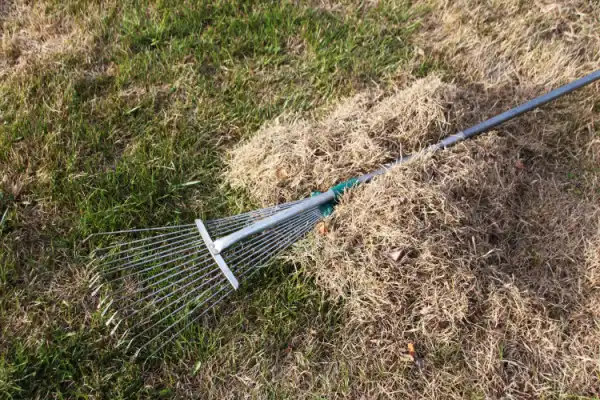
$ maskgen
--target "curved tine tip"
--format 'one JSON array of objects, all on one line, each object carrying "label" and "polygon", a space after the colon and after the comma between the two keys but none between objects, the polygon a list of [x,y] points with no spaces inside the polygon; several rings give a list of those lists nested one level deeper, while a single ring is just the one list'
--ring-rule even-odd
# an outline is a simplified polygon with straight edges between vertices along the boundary
[{"label": "curved tine tip", "polygon": [[91,294],[92,297],[96,296],[100,290],[104,285],[104,283],[100,284],[96,289],[95,288]]},{"label": "curved tine tip", "polygon": [[[135,359],[137,359],[141,351],[144,346],[143,346],[139,348],[138,349],[134,354],[133,357]],[[129,344],[127,347],[128,350],[129,346]]]},{"label": "curved tine tip", "polygon": [[119,339],[118,346],[119,344],[119,346],[127,341],[126,338],[128,337],[130,330],[130,328],[127,328],[123,333]]},{"label": "curved tine tip", "polygon": [[81,244],[85,244],[89,239],[96,235],[94,232],[93,234],[91,234],[84,239],[81,243]]},{"label": "curved tine tip", "polygon": [[118,312],[119,311],[115,311],[113,314],[105,324],[107,326],[109,326],[115,318]]},{"label": "curved tine tip", "polygon": [[96,256],[95,251],[94,251],[89,255],[93,258],[86,264],[86,268],[95,270],[97,267],[96,263],[97,259],[95,256]]},{"label": "curved tine tip", "polygon": [[111,331],[110,333],[111,337],[112,335],[113,337],[116,332],[118,328],[122,322],[124,320],[120,319]]},{"label": "curved tine tip", "polygon": [[106,301],[110,299],[110,297],[108,296],[101,298],[97,306],[97,310],[98,309],[102,308],[103,304],[105,304]]},{"label": "curved tine tip", "polygon": [[[128,350],[131,346],[133,343],[134,339],[133,338],[129,340],[127,346],[126,344],[125,350]],[[138,350],[138,354],[140,349],[141,350],[142,347],[141,346]]]},{"label": "curved tine tip", "polygon": [[104,317],[107,313],[111,305],[112,305],[114,301],[112,298],[107,305],[105,307],[101,314],[101,317]]},{"label": "curved tine tip", "polygon": [[[99,279],[101,274],[97,273],[92,277],[88,286],[89,289],[91,289],[96,283]],[[93,292],[92,295],[94,295]]]}]

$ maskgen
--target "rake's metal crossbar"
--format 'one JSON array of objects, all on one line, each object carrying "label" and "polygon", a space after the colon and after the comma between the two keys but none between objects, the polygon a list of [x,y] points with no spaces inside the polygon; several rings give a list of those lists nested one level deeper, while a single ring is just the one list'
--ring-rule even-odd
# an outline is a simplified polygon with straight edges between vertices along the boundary
[{"label": "rake's metal crossbar", "polygon": [[[377,170],[341,183],[324,192],[305,199],[217,220],[203,221],[199,219],[193,224],[156,228],[139,229],[105,233],[114,235],[139,236],[98,250],[107,254],[97,259],[99,272],[90,284],[96,295],[104,287],[114,288],[101,299],[102,315],[106,315],[111,308],[116,307],[107,321],[107,325],[114,324],[112,335],[121,325],[126,326],[122,339],[131,331],[135,333],[128,346],[138,339],[146,339],[137,352],[170,332],[173,333],[156,348],[156,352],[172,341],[240,286],[240,281],[246,280],[275,256],[305,235],[322,218],[332,212],[333,206],[346,189],[365,183],[386,172],[392,167],[410,160],[414,155],[407,155],[383,166]],[[425,153],[442,150],[485,132],[503,123],[600,79],[599,70],[449,137],[424,149]],[[162,330],[158,327],[164,323],[170,324]],[[102,274],[108,278],[99,284]],[[133,317],[140,317],[141,321],[136,321]]]}]

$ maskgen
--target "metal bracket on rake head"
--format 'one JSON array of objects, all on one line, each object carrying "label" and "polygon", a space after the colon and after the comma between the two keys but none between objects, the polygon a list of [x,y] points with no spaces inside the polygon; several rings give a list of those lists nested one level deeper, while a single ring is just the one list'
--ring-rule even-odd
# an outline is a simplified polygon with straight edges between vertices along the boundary
[{"label": "metal bracket on rake head", "polygon": [[201,219],[196,219],[195,222],[200,234],[206,245],[211,255],[227,279],[233,287],[233,288],[237,290],[239,286],[239,282],[227,265],[225,261],[222,256],[218,253],[216,251],[215,245]]}]

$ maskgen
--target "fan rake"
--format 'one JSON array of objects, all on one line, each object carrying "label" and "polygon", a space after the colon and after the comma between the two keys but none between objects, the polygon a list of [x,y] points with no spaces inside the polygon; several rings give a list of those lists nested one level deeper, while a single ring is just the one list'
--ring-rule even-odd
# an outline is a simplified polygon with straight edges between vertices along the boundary
[{"label": "fan rake", "polygon": [[[400,158],[371,173],[343,182],[322,193],[314,193],[311,197],[301,200],[225,218],[207,221],[197,220],[192,224],[101,233],[95,235],[112,235],[111,245],[94,251],[93,264],[98,271],[90,283],[94,296],[100,295],[99,309],[113,335],[119,332],[120,340],[128,348],[134,343],[139,343],[135,354],[155,343],[154,354],[178,337],[183,331],[197,322],[276,256],[303,237],[324,217],[331,213],[336,202],[346,189],[367,182],[389,170],[393,166],[407,161],[413,157],[409,155]],[[438,143],[425,148],[424,153],[443,149],[487,131],[505,122],[599,79],[600,70],[584,77],[465,130],[448,137]]]}]

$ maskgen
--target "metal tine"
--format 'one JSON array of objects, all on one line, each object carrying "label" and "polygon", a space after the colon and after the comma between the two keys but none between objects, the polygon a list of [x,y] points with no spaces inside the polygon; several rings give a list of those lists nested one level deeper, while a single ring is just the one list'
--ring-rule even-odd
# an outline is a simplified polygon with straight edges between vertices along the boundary
[{"label": "metal tine", "polygon": [[[293,237],[298,236],[298,231],[300,236],[312,229],[314,225],[320,218],[320,213],[312,214],[313,218],[308,220],[306,224],[303,225],[302,223],[296,224],[292,230],[284,232],[283,235],[284,238],[289,238],[291,234]],[[244,267],[242,263],[247,262],[253,261],[251,257],[245,257],[244,259],[240,259],[231,263],[236,272]],[[262,252],[251,254],[252,255],[259,255],[269,251],[274,248],[277,250],[276,245],[272,245],[274,246],[264,248]],[[284,241],[282,242],[276,242],[276,244],[283,243],[287,243]],[[242,265],[242,267],[239,266]]]},{"label": "metal tine", "polygon": [[[223,254],[223,257],[227,259],[228,264],[237,257],[243,256],[247,254],[251,250],[250,245],[261,245],[279,235],[280,230],[274,228],[262,232],[256,235],[246,242],[241,242],[231,248],[227,254]],[[292,224],[286,226],[284,230],[288,230],[292,229]]]},{"label": "metal tine", "polygon": [[219,222],[222,220],[211,221],[207,222],[207,227],[212,236],[217,237],[217,238],[228,234],[246,227],[257,221],[268,217],[272,215],[277,212],[282,211],[292,206],[293,204],[288,206],[274,209],[270,212],[264,213],[257,213],[254,215],[252,215],[245,219],[236,221],[229,221]]},{"label": "metal tine", "polygon": [[231,232],[241,229],[251,224],[254,220],[244,220],[244,221],[224,227],[219,227],[215,228],[210,226],[207,226],[212,237],[219,237],[224,236]]},{"label": "metal tine", "polygon": [[[156,306],[166,299],[170,298],[177,293],[195,283],[208,277],[216,272],[221,272],[214,269],[189,282],[175,290],[147,303],[146,305],[123,316],[122,319],[128,319],[141,312],[151,306]],[[207,280],[203,283],[189,291],[183,294],[183,296],[179,298],[157,310],[152,314],[137,325],[142,326],[146,324],[153,317],[158,314],[180,302],[219,277],[219,273],[217,275]]]},{"label": "metal tine", "polygon": [[[107,283],[107,284],[119,281],[131,276],[146,272],[155,268],[160,267],[173,262],[187,258],[191,256],[197,256],[197,253],[189,253],[171,260],[165,261],[163,262],[132,273],[119,277],[113,279],[105,283]],[[181,251],[177,252],[175,253],[181,253]],[[190,249],[186,249],[185,251],[189,250]]]},{"label": "metal tine", "polygon": [[166,277],[143,288],[138,290],[130,295],[121,297],[115,301],[122,300],[127,297],[132,297],[137,294],[142,293],[159,284],[173,278],[175,276],[188,272],[188,275],[173,282],[154,291],[150,294],[143,297],[137,300],[133,303],[129,305],[130,307],[139,302],[166,290],[171,287],[180,283],[184,282],[194,276],[212,267],[216,271],[220,270],[218,268],[214,268],[214,263],[212,263],[210,259],[203,259],[202,262],[193,265]]},{"label": "metal tine", "polygon": [[229,221],[217,222],[207,223],[206,225],[213,235],[217,235],[217,232],[227,232],[231,230],[235,230],[236,227],[242,227],[255,220],[253,219],[255,218],[247,217],[246,218],[233,220]]},{"label": "metal tine", "polygon": [[[168,269],[169,270],[162,271],[146,279],[147,280],[161,276],[175,269],[179,268],[182,264],[178,264],[173,267]],[[125,292],[128,288],[122,288],[113,293],[113,295]],[[194,258],[183,263],[183,265],[185,265],[199,260],[198,258]],[[103,311],[103,315],[105,313],[109,307],[109,305],[105,305],[106,309]],[[128,297],[130,296],[122,296],[117,300],[121,300]],[[134,275],[135,275],[135,273],[122,277],[125,278]],[[111,298],[111,303],[113,303],[115,298]],[[205,261],[205,259],[201,259],[200,261]],[[136,292],[140,290],[138,288],[138,290]]]},{"label": "metal tine", "polygon": [[263,244],[269,240],[273,238],[278,238],[282,236],[287,234],[295,229],[300,225],[306,222],[307,223],[312,220],[311,215],[309,215],[299,221],[291,220],[289,225],[285,225],[285,229],[277,230],[271,230],[272,235],[266,236],[258,235],[249,242],[245,244],[248,246],[238,246],[243,248],[237,252],[227,256],[227,263],[230,264],[235,265],[235,262],[239,260],[239,258],[245,256],[250,252],[256,248],[250,246],[250,244],[254,245],[259,244]]},{"label": "metal tine", "polygon": [[216,229],[221,229],[225,227],[232,223],[242,224],[244,222],[239,222],[240,220],[249,221],[253,221],[257,218],[264,218],[275,213],[286,209],[304,200],[299,200],[268,208],[249,212],[242,214],[225,218],[207,221],[207,226]]},{"label": "metal tine", "polygon": [[[184,326],[176,332],[168,339],[161,344],[157,349],[150,354],[150,357],[157,353],[168,344],[180,336],[182,332],[221,302],[225,298],[231,294],[234,290],[230,288],[228,291],[215,301],[207,306],[204,311],[191,320]],[[180,318],[177,321],[155,336],[149,341],[142,345],[138,350],[135,355],[137,357],[142,349],[160,337],[165,333],[170,330],[188,316],[197,310],[225,289],[229,287],[225,281],[225,286],[224,286],[203,302],[199,304],[190,311]],[[243,273],[239,275],[240,279],[248,280],[257,272],[262,268],[259,267],[245,269]],[[288,245],[294,242],[290,240],[278,249],[282,250]],[[264,260],[267,257],[263,257]]]},{"label": "metal tine", "polygon": [[[151,276],[138,283],[141,284],[145,284],[146,282],[150,282],[158,277],[159,277],[188,264],[195,262],[197,263],[191,266],[187,267],[174,274],[168,276],[142,288],[137,290],[129,295],[122,296],[114,300],[118,303],[119,301],[145,291],[151,287],[182,273],[192,270],[197,267],[203,265],[208,261],[212,260],[212,256],[201,258],[195,258],[176,265],[175,266]],[[112,293],[113,296],[127,290],[124,288],[119,290]]]},{"label": "metal tine", "polygon": [[240,244],[236,247],[237,251],[228,253],[224,256],[230,261],[228,262],[233,262],[239,254],[241,249],[252,249],[256,250],[255,243],[256,240],[259,240],[261,244],[265,241],[266,235],[267,232],[271,234],[278,234],[282,232],[286,233],[292,230],[298,225],[305,223],[313,223],[314,212],[310,210],[310,212],[302,215],[302,216],[291,219],[287,225],[282,225],[263,232],[257,235],[250,240],[245,242],[240,242]]},{"label": "metal tine", "polygon": [[[211,310],[224,299],[230,295],[234,290],[234,289],[226,285],[215,293],[204,302],[199,305],[200,306],[205,304],[216,296],[225,289],[229,287],[229,290],[227,291],[220,297],[215,301],[207,306],[203,312],[198,315],[190,321],[182,328],[178,331],[162,344],[154,351],[150,355],[150,357],[157,353],[159,351],[174,340],[186,329],[192,324],[194,323]],[[136,356],[138,355],[142,348],[147,347],[151,342],[155,340],[158,336],[147,342],[136,351]],[[180,322],[179,320],[171,326],[164,330],[167,331]],[[161,335],[165,332],[163,331],[158,335]],[[198,305],[195,310],[199,308]]]},{"label": "metal tine", "polygon": [[234,219],[254,217],[255,215],[272,214],[278,211],[286,209],[303,201],[305,199],[298,200],[289,202],[278,205],[273,206],[266,208],[254,210],[244,213],[222,218],[207,221],[207,224],[216,223],[223,221],[236,220]]},{"label": "metal tine", "polygon": [[[147,264],[147,262],[142,262],[149,259],[152,261],[153,256],[156,260],[162,259],[159,255],[166,254],[170,251],[175,250],[189,246],[193,247],[194,243],[198,243],[200,239],[196,238],[189,238],[162,246],[155,247],[155,249],[145,250],[138,253],[145,256],[139,258],[129,257],[121,258],[113,262],[101,264],[101,266],[105,267],[102,271],[103,275],[108,275],[118,271],[121,271],[132,268],[136,266]],[[114,264],[118,261],[122,261],[124,260],[130,260],[123,264],[106,268],[108,266]],[[163,249],[168,248],[168,250],[164,250],[161,252],[152,253],[152,251]],[[175,245],[181,245],[179,246],[173,246]]]},{"label": "metal tine", "polygon": [[[271,234],[266,237],[260,238],[263,240],[254,244],[259,244],[263,242],[268,239],[281,237],[289,232],[294,230],[297,226],[304,222],[310,221],[310,218],[302,218],[302,221],[294,225],[291,224],[285,227],[288,229],[284,229],[279,231],[272,231]],[[179,282],[184,281],[190,277],[188,276],[176,282],[172,283],[166,287],[162,288],[155,292],[151,294],[144,297],[144,299],[152,296]],[[212,271],[199,278],[194,279],[191,283],[185,285],[184,287],[188,287],[192,283],[197,282],[204,277],[212,273]],[[151,303],[156,303],[161,301],[165,298],[172,296],[176,292],[181,291],[181,287],[174,292],[160,299],[159,301]],[[207,267],[203,268],[199,271],[197,271],[190,275],[194,275],[209,268],[210,264]],[[247,254],[251,250],[246,248],[246,251],[238,256]],[[138,299],[134,304],[138,303],[143,299]],[[160,281],[171,278],[173,276],[170,276]],[[198,291],[195,288],[192,292]],[[217,267],[214,271],[219,271]],[[199,287],[203,287],[203,285]]]},{"label": "metal tine", "polygon": [[[121,270],[130,269],[138,264],[137,263],[151,257],[153,251],[160,248],[171,247],[176,244],[182,244],[179,248],[186,246],[195,242],[201,241],[201,239],[196,238],[196,240],[190,240],[186,239],[172,243],[168,243],[164,245],[145,251],[143,251],[137,254],[145,254],[150,253],[148,256],[137,259],[134,257],[128,255],[124,257],[119,256],[124,252],[119,252],[111,256],[117,256],[117,259],[106,262],[101,261],[106,259],[112,255],[109,255],[101,258],[100,263],[95,266],[95,268],[100,274],[107,275]],[[124,264],[106,269],[107,266],[114,264],[120,261],[126,261]],[[158,242],[154,242],[147,245],[152,246]]]},{"label": "metal tine", "polygon": [[[284,241],[278,242],[279,246],[266,254],[260,254],[258,262],[253,262],[246,270],[239,274],[238,279],[242,279],[249,271],[253,272],[244,280],[246,280],[257,271],[264,260],[268,260],[273,254],[284,249],[295,241],[300,236],[301,236],[313,227],[307,224],[305,226],[295,232],[295,234]],[[201,306],[221,292],[224,288],[222,288],[210,297],[201,303],[197,305],[191,310],[181,317],[175,322],[152,338],[151,340],[142,345],[136,354],[137,355],[141,349],[158,338],[171,329],[189,315],[195,311]],[[177,332],[168,340],[152,353],[153,355],[168,343],[175,339],[181,332],[220,302],[220,301],[234,290],[232,289],[214,303],[209,306],[205,311],[196,317]],[[315,222],[320,219],[320,214],[313,213],[312,221]],[[183,306],[170,314],[169,316],[174,314],[180,310]],[[142,333],[147,332],[147,330]]]},{"label": "metal tine", "polygon": [[240,226],[246,225],[254,221],[258,218],[263,218],[271,214],[258,214],[254,216],[246,216],[243,218],[233,220],[217,220],[209,223],[206,225],[215,229],[222,230],[224,231],[233,229]]},{"label": "metal tine", "polygon": [[[220,271],[214,270],[204,275],[210,275],[211,273],[220,272],[192,290],[186,293],[181,297],[157,310],[140,322],[133,326],[142,326],[151,321],[152,318],[185,299],[194,293],[198,292],[202,288],[212,282],[216,279],[220,279],[218,283],[205,290],[200,296],[196,296],[196,299],[200,298],[202,294],[209,291],[220,284],[224,281]],[[174,315],[188,304],[195,300],[190,300],[182,306],[167,315],[159,321],[155,323],[136,336],[136,337],[141,335],[162,322],[170,316]],[[148,306],[157,304],[161,301],[171,296],[172,294],[163,296],[158,302],[153,302],[144,307],[143,309],[147,308]],[[124,319],[129,317],[127,315]]]},{"label": "metal tine", "polygon": [[177,229],[189,227],[194,227],[196,224],[184,224],[182,225],[174,225],[158,227],[146,228],[142,228],[126,230],[113,231],[109,232],[100,232],[92,235],[106,235],[126,233],[143,232],[160,230]]},{"label": "metal tine", "polygon": [[[99,259],[99,261],[105,260],[107,258],[118,257],[107,262],[103,262],[97,266],[104,266],[109,265],[122,260],[131,258],[131,256],[125,254],[134,251],[144,249],[149,247],[154,246],[158,243],[164,243],[164,242],[168,243],[157,247],[153,247],[148,250],[144,250],[136,253],[136,256],[151,251],[170,245],[174,244],[179,243],[187,239],[179,240],[174,240],[176,239],[187,238],[199,234],[194,230],[190,230],[184,233],[174,236],[167,239],[162,239],[139,246],[132,247],[128,247],[113,254],[107,254]],[[121,246],[124,247],[125,245]]]},{"label": "metal tine", "polygon": [[[231,289],[213,303],[208,306],[203,312],[194,318],[162,344],[150,355],[156,354],[161,349],[176,338],[188,327],[213,308],[233,291],[233,289]],[[142,349],[171,329],[189,315],[195,311],[226,288],[228,287],[226,285],[203,302],[197,305],[190,311],[180,318],[175,322],[152,338],[152,339],[141,346],[136,353],[136,357]],[[251,266],[241,273],[238,277],[240,280],[245,277],[248,272],[251,271],[250,275],[245,278],[244,281],[248,279],[256,272],[260,269],[259,265],[266,259],[271,256],[272,253],[262,255],[257,263],[253,263],[254,267]],[[274,251],[281,251],[294,242],[297,238],[311,229],[301,229],[294,236],[283,242],[281,246]],[[315,223],[321,217],[316,215],[314,218]]]},{"label": "metal tine", "polygon": [[[113,270],[117,270],[130,269],[130,267],[135,266],[146,264],[146,260],[154,260],[162,258],[163,255],[168,256],[172,250],[176,250],[194,247],[194,244],[202,242],[201,238],[198,236],[195,240],[187,241],[183,244],[178,245],[174,246],[166,246],[170,248],[169,249],[152,254],[127,262]],[[110,273],[113,271],[111,270],[103,272],[106,274]],[[127,266],[129,268],[123,268]]]},{"label": "metal tine", "polygon": [[[156,322],[144,330],[133,337],[131,342],[135,341],[135,339],[141,336],[170,317],[176,314],[191,303],[201,298],[203,294],[204,294],[212,289],[212,287],[203,292],[192,300],[185,303]],[[150,316],[140,323],[136,325],[142,326],[148,321],[155,315],[163,311],[171,305],[170,303],[168,305],[156,311]],[[220,278],[220,284],[227,282],[226,278],[222,277],[218,273],[212,280]],[[168,327],[166,330],[157,335],[158,337],[169,329]],[[176,303],[171,303],[175,304],[180,301],[177,300]],[[189,294],[184,297],[188,297]]]},{"label": "metal tine", "polygon": [[[177,280],[136,300],[127,306],[133,306],[160,293],[165,293],[160,297],[140,308],[136,309],[119,319],[111,333],[115,333],[123,320],[129,319],[152,306],[162,303],[181,292],[183,295],[174,301],[170,301],[139,323],[134,325],[130,330],[137,326],[144,326],[155,316],[176,305],[184,303],[157,322],[151,325],[132,339],[131,343],[154,327],[183,309],[188,305],[203,299],[192,311],[207,303],[228,286],[218,268],[210,269],[212,265],[208,249],[204,249],[205,258],[197,257],[193,258],[141,281],[145,287],[137,290],[133,294],[114,298],[107,304],[103,314],[113,305],[144,292],[185,272],[191,272],[188,276]],[[294,237],[300,232],[308,230],[321,217],[317,209],[289,220],[287,225],[268,230],[255,236],[249,241],[243,242],[229,254],[228,258],[234,261],[232,265],[243,277],[251,266],[241,265],[247,261],[266,259],[268,255],[285,247],[292,240],[280,240],[287,235]],[[109,273],[124,270],[176,255],[191,249],[201,249],[201,241],[188,241],[180,238],[194,235],[194,230],[190,228],[190,232],[175,234],[165,234],[129,242],[125,244],[144,242],[148,243],[118,252],[116,256],[135,249],[144,249],[156,243],[167,242],[159,247],[169,250],[148,255],[104,272]],[[187,258],[187,254],[109,281],[110,283]],[[168,331],[190,314],[188,313],[162,332]],[[213,284],[189,301],[189,298],[211,283]],[[265,244],[269,244],[257,252],[253,247]],[[200,281],[201,284],[186,292],[184,290]],[[119,311],[112,315],[107,323],[112,323]],[[173,290],[168,290],[185,281],[189,281]],[[252,217],[269,213],[253,213]],[[283,207],[277,207],[274,212],[280,211]],[[181,269],[173,274],[168,274],[176,269]],[[146,254],[157,249],[141,252]],[[122,293],[126,288],[112,294]],[[191,263],[192,265],[182,269],[180,268]],[[127,259],[130,257],[121,257],[117,260]],[[161,275],[168,275],[156,281]],[[213,292],[211,296],[204,298],[208,294]],[[182,242],[186,243],[175,247]]]},{"label": "metal tine", "polygon": [[[134,262],[129,262],[104,272],[105,276],[115,272],[129,270],[135,267],[139,267],[171,256],[189,251],[193,249],[197,249],[197,252],[205,253],[202,248],[203,241],[201,239],[190,242],[183,245],[174,247],[168,250],[144,257]],[[207,248],[205,252],[209,252]],[[147,268],[142,271],[148,270]]]},{"label": "metal tine", "polygon": [[[285,229],[289,228],[289,223],[288,225],[273,227],[261,232],[258,234],[254,235],[250,241],[244,241],[240,242],[236,245],[233,246],[228,250],[227,255],[230,256],[236,252],[232,251],[240,248],[247,247],[251,243],[253,243],[252,240],[260,238],[277,231],[279,229]],[[290,220],[290,223],[308,218],[309,218],[308,214],[303,214]]]},{"label": "metal tine", "polygon": [[[242,271],[240,277],[245,276],[248,268],[255,269],[260,266],[243,265],[246,261],[263,260],[286,247],[307,231],[322,217],[318,209],[314,209],[293,219],[287,225],[266,231],[262,234],[256,236],[249,242],[244,243],[230,256],[234,262],[232,266],[238,272]],[[128,330],[129,331],[136,326],[142,326],[148,323],[155,316],[187,299],[192,295],[220,277],[220,280],[191,300],[186,302],[173,311],[132,338],[128,346],[139,337],[171,316],[176,314],[188,305],[200,299],[205,295],[216,289],[225,282],[223,277],[218,269],[213,269],[194,279],[173,291],[169,292],[139,309],[134,310],[121,318],[116,324],[111,333],[115,332],[123,320],[129,319],[151,306],[159,304],[194,284],[216,273],[213,277],[205,281],[174,301],[168,303]],[[206,261],[210,262],[210,258],[205,258],[198,261],[196,257],[195,264],[177,273],[166,277],[142,289],[138,290],[130,296],[122,296],[117,301],[132,296],[188,270],[194,271],[189,276],[185,277],[135,301],[130,306],[137,304],[146,299],[164,291],[175,285],[192,277],[210,268],[211,264],[206,265]],[[182,264],[178,265],[151,277],[141,282],[148,282],[175,269],[180,268]],[[270,245],[262,248],[260,252],[252,251],[253,247],[270,241]],[[195,310],[215,296],[214,294],[192,309]],[[109,325],[114,319],[118,312],[114,312],[108,323]],[[179,318],[176,323],[165,331],[170,329],[183,319]],[[287,240],[280,241],[278,240],[287,236]],[[107,306],[107,310],[113,303],[114,299]],[[196,267],[207,265],[195,271]],[[177,257],[174,261],[186,257]],[[189,260],[183,266],[193,261]],[[224,289],[220,288],[216,294]],[[191,313],[187,312],[184,317]],[[163,335],[160,332],[157,336]]]},{"label": "metal tine", "polygon": [[224,236],[229,233],[237,230],[247,226],[253,223],[256,219],[247,219],[249,220],[244,220],[226,225],[214,226],[208,225],[207,227],[210,231],[211,235],[217,237]]},{"label": "metal tine", "polygon": [[[139,289],[131,295],[133,295],[142,292],[155,285],[187,271],[192,270],[197,267],[204,265],[208,262],[212,261],[212,255],[201,260],[202,262],[186,268],[181,271],[177,272],[149,285],[142,289]],[[266,241],[286,233],[286,230],[279,231],[275,230],[272,230],[269,235],[261,235],[254,238],[252,243],[256,245],[264,243]],[[248,253],[251,249],[243,248],[239,250],[234,255],[239,257]],[[181,264],[145,280],[139,283],[141,284],[160,275],[177,268],[183,264]],[[172,284],[154,293],[155,294],[173,285]],[[189,278],[188,276],[176,282],[180,282]],[[288,226],[288,231],[292,230],[294,226]],[[190,276],[197,274],[199,271],[195,271]],[[116,302],[124,298],[124,296],[119,299],[115,300]],[[200,269],[204,270],[208,267]],[[242,251],[245,249],[245,252]]]},{"label": "metal tine", "polygon": [[[279,247],[275,246],[265,249],[266,251],[253,255],[258,256],[262,255],[266,252],[265,256],[271,256],[271,255],[293,243],[296,238],[303,235],[314,227],[314,225],[321,217],[320,213],[315,213],[312,220],[311,220],[303,226],[300,224],[295,227],[301,229],[295,229],[295,231],[290,233],[286,232],[284,237],[288,239],[278,243],[283,245]],[[245,259],[239,260],[234,264],[235,271],[237,272],[249,266],[242,264],[247,261],[252,263],[251,267],[253,265],[260,266],[257,262],[251,258],[246,257]]]},{"label": "metal tine", "polygon": [[[250,220],[246,222],[238,225],[221,229],[220,227],[216,229],[214,229],[210,232],[214,235],[212,236],[218,237],[223,236],[231,232],[236,231],[257,221],[255,220]],[[266,218],[264,217],[260,217],[259,219]]]},{"label": "metal tine", "polygon": [[207,223],[207,226],[214,230],[225,231],[237,230],[236,228],[242,227],[246,225],[250,224],[256,221],[267,217],[276,213],[284,210],[290,207],[282,207],[284,208],[274,209],[270,212],[259,212],[249,215],[242,219],[228,220],[230,219],[211,221]]},{"label": "metal tine", "polygon": [[[170,232],[138,239],[131,241],[122,243],[118,243],[113,245],[101,248],[96,249],[95,252],[97,252],[112,249],[112,248],[124,246],[132,244],[156,239],[161,237],[177,235],[181,233],[181,231],[174,232]],[[110,232],[94,234],[95,235],[101,235],[118,234],[121,232],[127,232],[125,231],[118,231],[116,232]],[[148,228],[149,231],[154,230],[160,230],[164,228]],[[195,227],[196,226],[192,226],[187,229],[193,232]],[[136,230],[130,231],[135,232]]]},{"label": "metal tine", "polygon": [[[170,268],[159,273],[148,277],[137,283],[144,286],[126,297],[131,297],[137,294],[142,293],[152,288],[181,274],[188,273],[192,275],[196,273],[198,268],[211,263],[212,259],[211,255],[203,258],[189,260],[183,263]],[[168,275],[162,278],[157,281],[153,281],[157,278],[166,274]],[[179,268],[191,263],[192,263],[194,263],[184,268]],[[176,271],[170,274],[168,273],[175,270]],[[126,298],[124,296],[119,299]]]},{"label": "metal tine", "polygon": [[[220,302],[235,290],[224,280],[224,284],[222,288],[221,288],[203,302],[199,304],[191,310],[192,312],[196,310],[209,301],[215,297],[225,289],[230,289],[213,303],[202,313],[191,321],[181,330],[177,332],[175,336],[173,336],[160,346],[157,351],[163,348],[167,344],[173,340],[186,328],[198,319],[209,311]],[[186,318],[189,313],[186,314],[186,315],[180,318],[175,322],[155,336],[151,340],[144,343],[135,353],[135,357],[137,357],[142,349],[146,347],[151,343],[170,330],[182,321],[182,319]],[[152,353],[152,355],[156,353],[156,351]]]},{"label": "metal tine", "polygon": [[[204,255],[204,258],[201,258],[197,257],[179,264],[177,264],[173,267],[169,268],[151,276],[140,282],[140,283],[144,283],[147,281],[154,279],[163,275],[169,272],[179,268],[192,262],[198,261],[202,262],[210,259],[213,257],[206,254],[198,254],[200,255]],[[160,265],[161,266],[170,264],[168,262]],[[137,273],[133,273],[126,276],[131,276],[136,274]],[[119,290],[118,292],[114,292],[117,293],[121,292],[124,290]]]},{"label": "metal tine", "polygon": [[[206,258],[200,259],[200,264],[194,264],[193,266],[185,268],[185,269],[175,274],[162,279],[148,286],[141,289],[136,290],[132,295],[148,290],[148,288],[154,286],[159,283],[169,279],[173,276],[179,275],[185,271],[192,270],[196,267],[205,264],[202,262],[208,261],[213,257],[207,254]],[[142,284],[148,281],[155,279],[160,276],[164,275],[176,269],[179,269],[182,265],[186,265],[194,261],[199,261],[196,257],[195,259],[186,261],[182,264],[175,265],[175,266],[168,269],[152,276],[141,282],[140,283]],[[103,315],[107,312],[111,304],[118,303],[122,299],[132,296],[122,296],[116,299],[115,300],[113,296],[123,292],[128,289],[124,288],[113,293],[112,299],[111,303],[106,306],[102,314]],[[274,235],[258,235],[255,239],[261,239],[260,244],[268,239]],[[130,276],[134,275],[137,273],[127,274],[124,278]],[[238,252],[232,255],[239,255],[240,249]],[[116,281],[117,280],[113,280],[108,282],[109,283]],[[273,230],[272,230],[269,232],[278,232]]]},{"label": "metal tine", "polygon": [[[309,220],[305,220],[302,222],[294,225],[290,224],[286,230],[274,231],[269,236],[260,238],[260,241],[253,244],[257,245],[266,246],[260,249],[262,252],[267,251],[278,243],[277,241],[291,233],[300,225],[305,222],[310,222]],[[236,271],[237,264],[258,253],[252,247],[244,247],[227,259],[227,263],[233,271]]]}]

